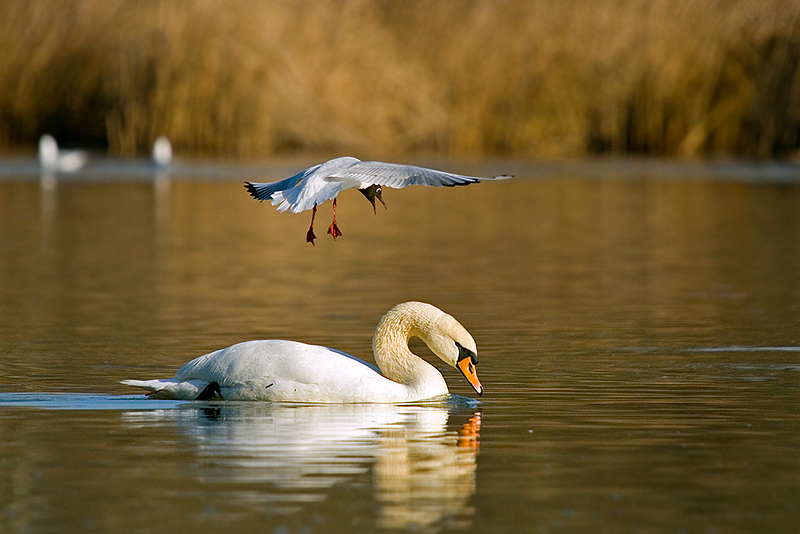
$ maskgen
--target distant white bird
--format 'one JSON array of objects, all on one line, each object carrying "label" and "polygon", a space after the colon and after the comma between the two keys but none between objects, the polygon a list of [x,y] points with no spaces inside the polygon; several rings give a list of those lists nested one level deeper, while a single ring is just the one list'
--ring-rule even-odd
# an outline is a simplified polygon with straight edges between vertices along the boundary
[{"label": "distant white bird", "polygon": [[157,168],[163,169],[167,167],[171,164],[173,156],[173,152],[171,143],[169,139],[163,136],[159,136],[154,142],[152,154],[152,159]]},{"label": "distant white bird", "polygon": [[314,220],[318,204],[333,198],[333,220],[327,231],[334,239],[342,235],[336,220],[336,205],[338,194],[345,189],[357,188],[370,202],[376,212],[375,198],[387,207],[382,198],[382,187],[401,188],[412,185],[441,186],[451,187],[470,184],[480,181],[503,179],[512,177],[506,174],[493,177],[472,177],[426,168],[408,165],[379,162],[364,162],[352,157],[339,157],[309,168],[293,176],[277,182],[267,183],[245,182],[245,187],[252,196],[259,201],[270,200],[273,205],[277,205],[279,211],[289,211],[296,214],[312,208],[312,221],[306,237],[308,242],[314,244],[315,235],[313,231]]},{"label": "distant white bird", "polygon": [[42,170],[46,173],[62,172],[69,173],[77,171],[85,165],[87,157],[85,152],[76,150],[68,151],[60,151],[57,143],[55,139],[52,135],[46,134],[40,138],[38,156]]}]

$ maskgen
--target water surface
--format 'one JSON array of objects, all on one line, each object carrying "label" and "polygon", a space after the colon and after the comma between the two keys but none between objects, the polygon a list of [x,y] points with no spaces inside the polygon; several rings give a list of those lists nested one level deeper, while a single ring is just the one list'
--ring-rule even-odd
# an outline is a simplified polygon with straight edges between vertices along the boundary
[{"label": "water surface", "polygon": [[[0,180],[0,532],[82,532],[233,529],[270,532],[365,532],[403,530],[430,532],[794,532],[800,522],[800,208],[800,186],[789,171],[770,175],[649,169],[624,173],[576,167],[552,176],[535,167],[492,169],[487,173],[515,172],[517,179],[450,189],[411,188],[384,192],[389,209],[376,214],[358,193],[343,193],[337,211],[343,235],[336,243],[325,234],[331,206],[318,212],[316,248],[304,243],[310,214],[287,215],[250,199],[239,181],[196,172],[163,180],[114,168],[87,177],[58,180],[54,189],[22,176]],[[325,344],[371,361],[371,335],[378,318],[395,303],[414,299],[433,303],[458,318],[476,338],[485,393],[478,403],[343,407],[149,401],[117,382],[126,378],[167,377],[192,357],[247,339],[282,338]],[[473,392],[456,371],[439,365],[453,393],[469,397]],[[264,172],[264,181],[290,174],[284,169]],[[427,349],[415,342],[412,349],[428,357]]]}]

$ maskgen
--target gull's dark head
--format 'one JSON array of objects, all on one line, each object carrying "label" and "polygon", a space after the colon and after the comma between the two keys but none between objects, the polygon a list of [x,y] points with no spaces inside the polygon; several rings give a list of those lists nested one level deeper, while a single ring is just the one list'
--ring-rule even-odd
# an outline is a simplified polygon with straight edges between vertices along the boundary
[{"label": "gull's dark head", "polygon": [[382,203],[385,209],[387,208],[386,204],[382,199],[382,189],[380,185],[374,184],[364,188],[358,189],[370,202],[373,206],[373,209],[376,214],[376,206],[375,201],[376,199]]}]

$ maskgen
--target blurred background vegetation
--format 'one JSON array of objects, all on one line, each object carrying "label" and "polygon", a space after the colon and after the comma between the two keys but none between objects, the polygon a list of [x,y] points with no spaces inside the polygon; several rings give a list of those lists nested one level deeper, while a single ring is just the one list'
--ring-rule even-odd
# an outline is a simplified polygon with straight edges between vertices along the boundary
[{"label": "blurred background vegetation", "polygon": [[41,133],[50,132],[66,145],[79,145],[121,156],[145,155],[158,135],[168,135],[179,153],[199,156],[260,158],[303,151],[345,153],[369,158],[414,153],[437,153],[452,156],[578,157],[591,154],[638,154],[687,157],[797,158],[800,153],[800,5],[796,0],[725,1],[705,0],[506,1],[468,0],[355,0],[217,1],[0,0],[0,148],[6,152],[34,147]]}]

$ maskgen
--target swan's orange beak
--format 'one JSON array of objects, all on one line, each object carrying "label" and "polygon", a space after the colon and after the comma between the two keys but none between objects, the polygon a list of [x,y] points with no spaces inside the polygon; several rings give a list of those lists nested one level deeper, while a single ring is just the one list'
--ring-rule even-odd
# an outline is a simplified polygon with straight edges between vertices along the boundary
[{"label": "swan's orange beak", "polygon": [[457,367],[461,372],[480,397],[483,392],[483,388],[478,378],[475,364],[472,360],[477,360],[477,356],[473,355],[463,355],[457,362]]}]

